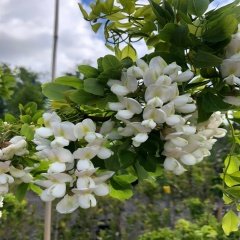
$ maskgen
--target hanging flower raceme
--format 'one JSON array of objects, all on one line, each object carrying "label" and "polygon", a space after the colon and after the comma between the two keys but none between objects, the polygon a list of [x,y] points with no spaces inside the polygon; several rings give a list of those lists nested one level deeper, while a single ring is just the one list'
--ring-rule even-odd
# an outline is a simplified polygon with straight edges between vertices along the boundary
[{"label": "hanging flower raceme", "polygon": [[[109,80],[108,84],[111,88],[112,92],[117,95],[119,101],[109,103],[109,109],[118,113],[115,116],[122,126],[118,128],[119,135],[123,137],[132,137],[132,143],[134,147],[138,147],[149,138],[149,134],[153,131],[160,131],[160,135],[164,136],[162,140],[166,140],[162,154],[166,157],[164,164],[165,169],[171,171],[177,175],[182,174],[185,170],[184,165],[193,165],[203,160],[203,158],[210,155],[210,151],[217,138],[223,137],[226,133],[225,129],[218,128],[222,122],[221,117],[218,113],[213,114],[209,120],[205,123],[195,125],[196,119],[194,118],[197,108],[195,103],[190,94],[180,94],[179,87],[184,82],[189,81],[194,77],[193,73],[189,70],[182,72],[180,67],[175,62],[168,65],[161,57],[153,57],[148,65],[144,60],[137,60],[136,65],[126,70],[123,70],[121,80]],[[238,82],[237,77],[233,77],[228,81]],[[127,83],[131,83],[132,89]],[[132,97],[135,92],[136,98]],[[125,90],[123,95],[123,85]]]},{"label": "hanging flower raceme", "polygon": [[230,95],[225,96],[224,101],[225,102],[234,106],[240,107],[240,23],[238,26],[238,32],[233,35],[231,40],[229,44],[226,46],[225,51],[226,51],[225,55],[226,59],[224,59],[221,65],[220,70],[222,76],[225,83],[232,87],[231,93],[235,93]]},{"label": "hanging flower raceme", "polygon": [[[186,114],[194,112],[196,110],[196,106],[189,94],[179,95],[178,83],[181,84],[192,79],[193,73],[189,70],[182,72],[180,67],[175,62],[168,65],[161,57],[156,57],[151,60],[149,64],[140,59],[136,61],[136,66],[131,67],[123,72],[121,80],[109,80],[108,85],[111,86],[111,91],[118,96],[119,102],[109,102],[109,109],[113,111],[117,111],[116,118],[121,121],[126,126],[118,128],[118,133],[123,136],[132,136],[133,144],[136,148],[148,139],[148,135],[152,130],[160,128],[166,123],[173,125],[186,121],[182,118],[182,114]],[[143,96],[139,96],[139,101],[126,95],[137,91]],[[121,92],[117,92],[117,86],[124,86],[130,91],[125,91],[124,98]],[[126,83],[130,83],[134,87],[130,89]]]},{"label": "hanging flower raceme", "polygon": [[30,167],[25,167],[25,168],[19,163],[15,164],[14,162],[15,158],[23,157],[29,153],[28,149],[27,148],[27,143],[24,137],[20,136],[16,136],[7,141],[6,140],[3,144],[2,142],[2,147],[0,150],[0,197],[1,197],[9,192],[9,185],[13,184],[14,182],[17,184],[23,183],[27,183],[31,182],[33,178],[30,172],[31,172],[32,168]]},{"label": "hanging flower raceme", "polygon": [[97,125],[90,119],[85,119],[75,125],[70,122],[62,122],[60,117],[54,112],[52,113],[45,113],[43,116],[45,126],[37,129],[36,130],[33,142],[36,144],[37,153],[38,157],[49,162],[48,173],[42,174],[43,179],[36,180],[36,184],[45,188],[40,196],[43,201],[52,201],[57,198],[61,199],[57,206],[57,210],[61,213],[68,213],[72,212],[79,207],[83,208],[87,208],[96,206],[96,200],[95,195],[100,196],[104,196],[108,194],[109,190],[108,186],[105,182],[113,175],[113,172],[99,172],[100,170],[94,167],[92,161],[94,158],[105,159],[109,158],[113,153],[108,147],[109,146],[108,135],[111,131],[112,127],[112,123],[108,121],[103,124],[99,132],[97,132]]}]

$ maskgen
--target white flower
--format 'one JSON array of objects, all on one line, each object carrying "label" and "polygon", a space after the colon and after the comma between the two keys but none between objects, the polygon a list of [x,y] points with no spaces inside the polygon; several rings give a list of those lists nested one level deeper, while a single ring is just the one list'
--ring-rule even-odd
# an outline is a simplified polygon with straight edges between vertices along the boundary
[{"label": "white flower", "polygon": [[56,112],[51,112],[53,113],[45,113],[43,114],[44,124],[47,128],[51,128],[53,123],[59,123],[61,122],[61,118],[58,116]]},{"label": "white flower", "polygon": [[177,82],[184,82],[188,81],[192,79],[194,75],[194,73],[188,69],[189,70],[187,70],[184,72],[183,72],[177,76],[174,80]]},{"label": "white flower", "polygon": [[240,105],[240,97],[238,96],[225,96],[223,100],[225,102],[232,105],[237,106],[239,107]]},{"label": "white flower", "polygon": [[181,71],[181,67],[180,66],[175,63],[177,62],[174,62],[170,64],[165,67],[163,73],[167,75],[173,79],[176,79],[177,75],[178,77],[178,72]]},{"label": "white flower", "polygon": [[34,137],[33,142],[37,145],[36,150],[40,151],[45,149],[49,149],[51,144],[51,141],[45,138],[41,137],[36,133],[35,133]]},{"label": "white flower", "polygon": [[150,128],[153,129],[155,128],[157,124],[161,124],[165,122],[166,120],[166,113],[162,110],[157,108],[147,107],[144,109],[143,116],[144,122],[143,120],[142,125]]},{"label": "white flower", "polygon": [[107,84],[111,87],[111,91],[117,95],[118,96],[125,96],[129,93],[134,92],[137,90],[138,84],[136,77],[131,74],[130,75],[130,70],[127,71],[129,71],[128,74],[126,72],[122,72],[121,81],[117,80],[109,80]]},{"label": "white flower", "polygon": [[96,126],[94,122],[90,119],[84,119],[83,121],[77,124],[76,125],[74,129],[74,133],[77,139],[81,139],[87,136],[88,134],[95,133],[96,129]]},{"label": "white flower", "polygon": [[13,166],[10,166],[10,167],[9,171],[11,175],[15,178],[17,178],[21,180],[22,182],[27,183],[31,182],[33,178],[31,174],[29,173],[32,169],[33,168],[18,169]]},{"label": "white flower", "polygon": [[78,196],[74,194],[75,195],[69,196],[71,195],[66,194],[62,200],[57,204],[56,208],[58,212],[62,214],[71,213],[75,211],[79,206],[78,200]]},{"label": "white flower", "polygon": [[142,107],[140,103],[134,99],[132,98],[128,98],[124,97],[121,101],[122,105],[123,103],[124,109],[122,110],[118,110],[117,115],[116,113],[116,118],[119,119],[128,119],[132,118],[134,114],[140,114],[142,111]]},{"label": "white flower", "polygon": [[72,181],[72,177],[70,175],[63,173],[57,173],[53,174],[42,174],[49,180],[37,180],[36,183],[37,184],[46,188],[42,193],[41,196],[40,196],[43,201],[51,201],[55,199],[56,198],[60,198],[64,196],[66,192],[66,183]]},{"label": "white flower", "polygon": [[236,85],[234,84],[239,85],[240,85],[240,78],[237,77],[232,74],[228,76],[229,77],[224,78],[224,82],[225,80],[227,84],[232,85]]},{"label": "white flower", "polygon": [[[74,134],[74,129],[75,125],[73,123],[69,122],[64,122],[58,123],[56,122],[52,124],[52,129],[55,137],[61,137],[62,140],[63,138],[62,144],[67,144],[66,143],[66,140],[73,141],[77,140],[76,139],[76,136]],[[61,141],[59,140],[58,140],[59,142]],[[65,146],[67,145],[63,145]]]},{"label": "white flower", "polygon": [[230,58],[231,57],[237,53],[239,53],[240,51],[240,34],[239,32],[235,34],[232,37],[232,38],[231,42],[227,45],[226,50],[226,58]]},{"label": "white flower", "polygon": [[238,59],[227,59],[223,60],[222,65],[221,63],[221,68],[220,68],[223,79],[224,78],[228,77],[229,75],[233,75],[237,77],[240,77],[240,58],[236,58]]},{"label": "white flower", "polygon": [[164,162],[164,168],[169,171],[172,171],[174,174],[179,175],[180,175],[186,171],[186,170],[176,159],[169,157],[167,157]]},{"label": "white flower", "polygon": [[145,94],[145,98],[146,102],[150,102],[148,101],[154,98],[157,97],[164,103],[165,103],[175,98],[178,94],[178,88],[176,83],[169,85],[161,85],[153,84],[147,87]]}]

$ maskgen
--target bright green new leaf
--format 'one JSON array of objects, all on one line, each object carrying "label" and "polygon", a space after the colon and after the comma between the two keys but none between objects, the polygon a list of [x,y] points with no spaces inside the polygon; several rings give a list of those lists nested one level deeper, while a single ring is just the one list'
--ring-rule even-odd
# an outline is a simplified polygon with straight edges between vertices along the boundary
[{"label": "bright green new leaf", "polygon": [[93,31],[96,33],[97,33],[102,24],[103,23],[98,23],[94,24],[91,26]]},{"label": "bright green new leaf", "polygon": [[127,58],[128,57],[132,59],[134,61],[136,61],[137,57],[137,53],[135,49],[134,49],[132,45],[129,44],[122,49],[121,59]]},{"label": "bright green new leaf", "polygon": [[88,14],[83,7],[82,4],[78,3],[80,10],[84,18],[84,19],[88,20],[89,17]]},{"label": "bright green new leaf", "polygon": [[89,78],[84,80],[84,90],[89,93],[100,96],[103,96],[104,94],[104,85],[101,84],[98,79],[94,78]]},{"label": "bright green new leaf", "polygon": [[20,131],[21,135],[25,136],[27,139],[28,140],[30,141],[33,140],[34,134],[34,129],[32,127],[25,123],[26,124],[23,124]]},{"label": "bright green new leaf", "polygon": [[132,189],[132,187],[130,183],[124,179],[120,178],[119,178],[116,176],[114,176],[110,181],[110,196],[111,196],[120,200],[125,200],[131,198],[133,194]]},{"label": "bright green new leaf", "polygon": [[22,201],[24,198],[28,189],[29,185],[28,183],[20,183],[22,184],[18,185],[18,187],[17,187],[15,195],[18,201]]},{"label": "bright green new leaf", "polygon": [[32,183],[31,184],[30,182],[29,187],[32,191],[38,195],[40,195],[42,193],[42,189],[38,186]]},{"label": "bright green new leaf", "polygon": [[222,227],[226,235],[229,235],[230,233],[238,230],[239,219],[237,215],[231,210],[227,212],[224,216],[222,220]]}]

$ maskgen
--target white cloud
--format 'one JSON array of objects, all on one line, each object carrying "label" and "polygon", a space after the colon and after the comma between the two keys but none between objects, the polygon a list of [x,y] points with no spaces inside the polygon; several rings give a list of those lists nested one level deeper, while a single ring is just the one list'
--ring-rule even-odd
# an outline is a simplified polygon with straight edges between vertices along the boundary
[{"label": "white cloud", "polygon": [[[4,0],[0,0],[0,7],[1,10],[0,15],[0,62],[5,62],[16,66],[22,65],[30,68],[35,71],[42,72],[50,72],[52,43],[54,6],[54,0]],[[72,0],[60,0],[60,14],[58,50],[57,61],[57,74],[60,75],[64,72],[69,71],[74,71],[76,65],[83,62],[88,62],[95,63],[97,58],[110,52],[105,46],[103,40],[93,33],[88,23],[82,17],[78,7],[76,1]]]}]

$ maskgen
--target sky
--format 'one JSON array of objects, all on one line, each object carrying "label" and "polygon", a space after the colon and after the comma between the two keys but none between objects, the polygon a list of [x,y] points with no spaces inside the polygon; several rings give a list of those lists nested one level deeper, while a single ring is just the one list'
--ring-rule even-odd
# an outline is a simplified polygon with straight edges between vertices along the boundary
[{"label": "sky", "polygon": [[[54,0],[0,0],[0,62],[8,63],[12,66],[23,66],[33,71],[41,73],[41,81],[49,81],[50,75],[52,45],[54,6]],[[89,63],[95,66],[97,58],[105,55],[111,53],[105,46],[104,39],[100,36],[92,32],[88,22],[84,20],[77,5],[77,0],[60,0],[59,27],[59,36],[57,58],[57,76],[60,76],[66,72],[74,72],[78,64]],[[143,42],[136,45],[139,57],[143,56],[147,50]],[[215,0],[214,6],[224,3],[230,2],[232,0]],[[87,7],[91,0],[84,0],[83,4]]]}]

